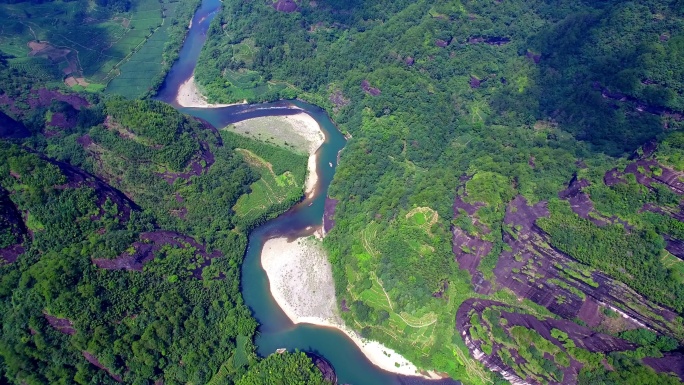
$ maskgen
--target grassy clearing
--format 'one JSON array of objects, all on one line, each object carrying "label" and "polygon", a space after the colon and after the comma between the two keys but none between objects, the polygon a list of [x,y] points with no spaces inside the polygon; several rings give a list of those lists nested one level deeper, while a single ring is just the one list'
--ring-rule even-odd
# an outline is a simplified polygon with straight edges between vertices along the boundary
[{"label": "grassy clearing", "polygon": [[258,72],[245,69],[241,69],[236,71],[227,70],[224,74],[225,79],[232,85],[238,88],[244,89],[248,89],[256,87],[262,80],[262,76]]},{"label": "grassy clearing", "polygon": [[684,261],[671,254],[665,251],[661,259],[664,266],[672,272],[673,278],[674,276],[679,283],[684,283]]},{"label": "grassy clearing", "polygon": [[253,38],[247,38],[239,43],[232,46],[233,52],[233,56],[237,62],[244,61],[247,65],[251,65],[257,52],[257,49]]},{"label": "grassy clearing", "polygon": [[419,227],[425,231],[428,235],[432,236],[431,227],[438,222],[439,218],[438,213],[434,210],[428,207],[418,207],[411,210],[405,217],[408,221],[409,225],[413,225]]},{"label": "grassy clearing", "polygon": [[299,198],[302,193],[302,188],[297,183],[293,176],[289,171],[277,176],[273,171],[272,165],[250,151],[242,149],[238,149],[238,151],[251,166],[260,173],[261,178],[250,186],[251,192],[240,197],[233,208],[237,216],[246,221],[250,221],[259,219],[266,213],[270,212],[273,207],[276,207],[290,200]]}]

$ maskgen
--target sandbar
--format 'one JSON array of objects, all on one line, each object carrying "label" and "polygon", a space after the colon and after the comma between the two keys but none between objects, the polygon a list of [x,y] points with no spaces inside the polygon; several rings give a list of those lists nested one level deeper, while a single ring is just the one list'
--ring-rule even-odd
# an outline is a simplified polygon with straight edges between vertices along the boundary
[{"label": "sandbar", "polygon": [[197,86],[193,74],[179,87],[176,99],[177,104],[182,107],[207,108],[214,108],[227,107],[232,105],[245,104],[248,102],[244,101],[243,103],[223,104],[211,104],[207,102],[206,98],[202,95]]},{"label": "sandbar", "polygon": [[339,314],[336,302],[332,267],[320,242],[312,237],[300,238],[290,242],[285,238],[274,238],[265,242],[261,254],[261,264],[269,279],[270,292],[278,304],[294,324],[306,323],[335,328],[345,333],[360,349],[373,364],[386,371],[411,376],[421,376],[432,379],[440,378],[435,375],[428,377],[420,373],[418,368],[398,353],[378,342],[365,339],[345,325]]},{"label": "sandbar", "polygon": [[309,154],[307,166],[307,175],[304,187],[306,198],[312,198],[318,180],[317,171],[317,158],[316,153],[325,140],[325,136],[320,126],[316,120],[305,112],[301,112],[293,115],[262,117],[248,119],[235,123],[231,129],[238,133],[262,140],[261,134],[273,136],[273,140],[280,142],[275,144],[283,146],[286,142],[297,151]]}]

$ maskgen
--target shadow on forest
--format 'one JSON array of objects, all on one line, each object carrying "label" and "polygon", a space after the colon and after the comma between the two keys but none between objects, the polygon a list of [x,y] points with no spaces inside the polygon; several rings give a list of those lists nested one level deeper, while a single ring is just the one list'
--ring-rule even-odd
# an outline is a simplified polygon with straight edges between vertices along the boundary
[{"label": "shadow on forest", "polygon": [[[559,123],[579,140],[590,142],[596,150],[612,156],[618,156],[635,151],[642,144],[655,138],[669,128],[679,128],[682,124],[682,96],[677,87],[681,70],[669,58],[662,58],[675,81],[654,80],[647,77],[653,65],[649,60],[655,53],[665,49],[676,57],[684,47],[675,37],[670,40],[667,30],[676,30],[676,25],[656,23],[648,8],[629,3],[602,2],[588,5],[593,8],[570,14],[551,28],[529,39],[527,52],[518,52],[532,59],[538,69],[534,78],[535,87],[529,87],[523,94],[503,91],[493,97],[493,106],[501,113],[512,109],[525,116],[529,116],[531,111],[536,111],[536,119],[546,118]],[[664,124],[660,116],[665,116]]]}]

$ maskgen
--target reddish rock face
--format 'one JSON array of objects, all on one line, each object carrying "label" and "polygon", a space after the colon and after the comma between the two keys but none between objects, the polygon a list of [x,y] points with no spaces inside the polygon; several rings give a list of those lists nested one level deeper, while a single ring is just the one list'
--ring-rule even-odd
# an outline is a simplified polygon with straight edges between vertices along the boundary
[{"label": "reddish rock face", "polygon": [[324,379],[325,380],[332,384],[337,384],[337,377],[333,367],[326,359],[316,354],[307,352],[305,354],[311,359],[313,363],[322,374]]},{"label": "reddish rock face", "polygon": [[298,10],[298,7],[294,0],[279,0],[274,3],[273,2],[273,6],[277,11],[282,12],[289,13],[294,12]]},{"label": "reddish rock face", "polygon": [[69,335],[73,335],[77,332],[73,325],[72,321],[68,319],[65,319],[52,316],[44,312],[43,314],[49,325],[61,333]]},{"label": "reddish rock face", "polygon": [[537,64],[539,63],[541,59],[541,55],[540,54],[536,54],[530,51],[527,51],[526,56],[528,58],[532,60],[533,60],[534,63]]},{"label": "reddish rock face", "polygon": [[[498,343],[493,343],[491,354],[487,354],[482,351],[482,341],[474,339],[471,335],[471,317],[480,317],[487,308],[495,308],[499,310],[501,319],[505,319],[505,326],[499,326],[505,334],[510,327],[519,326],[534,330],[561,350],[565,350],[563,344],[552,336],[552,330],[557,329],[567,334],[568,338],[578,347],[593,352],[606,352],[632,350],[637,347],[630,342],[604,334],[598,333],[591,329],[578,325],[572,321],[547,318],[540,319],[533,315],[519,313],[520,309],[506,305],[500,302],[472,298],[463,302],[457,311],[456,320],[456,327],[474,357],[490,370],[499,372],[512,383],[526,383],[501,358],[497,353],[506,347]],[[563,370],[564,383],[575,383],[582,364],[572,359],[570,365]],[[520,358],[516,351],[512,351],[513,357],[517,363]],[[557,383],[549,378],[549,383]]]},{"label": "reddish rock face", "polygon": [[172,231],[163,230],[153,231],[154,232],[141,233],[138,241],[134,242],[131,246],[134,250],[132,254],[125,252],[114,259],[97,258],[91,261],[98,267],[107,270],[119,270],[142,271],[145,264],[155,258],[155,254],[165,246],[181,248],[191,247],[195,249],[195,255],[201,256],[200,266],[191,272],[195,279],[202,279],[202,272],[205,267],[211,264],[211,259],[218,258],[222,256],[221,252],[217,250],[211,252],[207,251],[205,246],[199,243],[192,237]]},{"label": "reddish rock face", "polygon": [[82,353],[85,359],[93,365],[104,371],[111,376],[114,380],[118,382],[122,382],[122,377],[113,373],[101,363],[99,361],[97,357],[90,353],[86,351],[82,351]]},{"label": "reddish rock face", "polygon": [[23,254],[25,250],[22,244],[24,239],[28,233],[28,229],[26,227],[22,218],[22,214],[11,200],[7,191],[0,187],[0,223],[3,223],[10,228],[11,233],[15,238],[17,242],[16,244],[0,249],[0,263],[1,265],[3,260],[7,263],[14,263],[17,259],[19,255]]},{"label": "reddish rock face", "polygon": [[334,199],[326,197],[324,212],[323,223],[324,232],[327,233],[333,228],[335,224],[334,217],[336,207],[339,202],[339,200]]},{"label": "reddish rock face", "polygon": [[364,79],[361,83],[361,87],[363,91],[372,96],[377,96],[381,94],[381,92],[378,88],[372,87],[369,81]]}]

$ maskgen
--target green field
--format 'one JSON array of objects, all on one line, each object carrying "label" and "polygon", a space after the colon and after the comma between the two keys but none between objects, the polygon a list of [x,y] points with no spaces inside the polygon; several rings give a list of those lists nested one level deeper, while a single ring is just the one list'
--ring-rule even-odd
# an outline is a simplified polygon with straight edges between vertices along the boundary
[{"label": "green field", "polygon": [[669,269],[672,275],[680,284],[684,282],[684,261],[669,253],[665,252],[661,260],[664,266]]},{"label": "green field", "polygon": [[245,223],[254,223],[258,221],[267,213],[273,210],[274,207],[278,207],[290,201],[297,201],[302,194],[302,187],[299,186],[293,175],[288,171],[279,175],[274,174],[271,164],[250,151],[242,149],[237,149],[251,167],[259,172],[261,178],[250,186],[251,192],[240,197],[233,208],[237,216]]},{"label": "green field", "polygon": [[[11,66],[37,71],[43,76],[57,80],[69,75],[75,78],[82,78],[89,83],[105,84],[118,72],[118,68],[128,56],[142,45],[162,24],[162,6],[172,10],[173,5],[165,4],[155,0],[134,0],[127,12],[120,12],[83,0],[75,1],[57,1],[40,4],[0,4],[0,24],[4,26],[0,30],[0,52],[8,57]],[[154,37],[160,47],[156,49],[157,55],[163,47],[164,36]],[[28,43],[37,41],[41,43],[30,48]]]},{"label": "green field", "polygon": [[144,94],[153,86],[154,76],[162,71],[162,55],[169,36],[168,30],[171,24],[168,20],[171,20],[175,15],[178,3],[173,2],[169,2],[164,4],[166,16],[158,30],[135,52],[131,55],[129,59],[120,66],[118,71],[119,75],[112,79],[107,86],[106,93],[119,94],[129,98],[134,98]]}]

